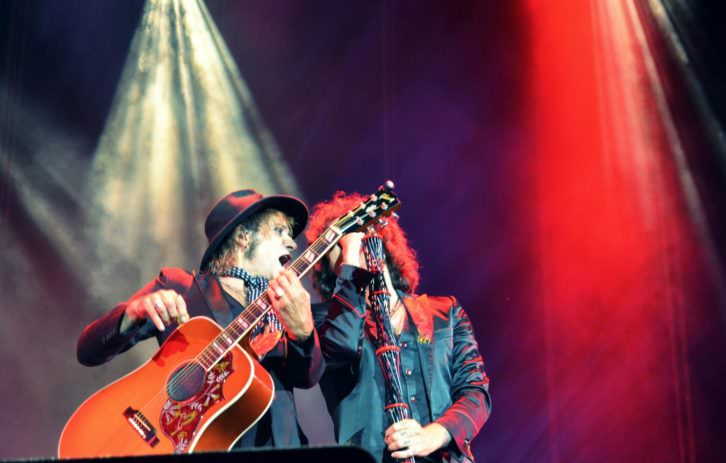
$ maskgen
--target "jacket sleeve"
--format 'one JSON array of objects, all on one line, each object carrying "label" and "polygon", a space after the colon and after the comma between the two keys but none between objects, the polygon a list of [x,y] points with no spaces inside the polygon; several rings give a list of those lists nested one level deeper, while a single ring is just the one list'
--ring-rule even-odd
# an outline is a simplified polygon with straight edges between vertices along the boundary
[{"label": "jacket sleeve", "polygon": [[143,321],[128,329],[126,333],[121,333],[120,326],[126,308],[131,301],[142,296],[167,287],[167,278],[163,270],[157,278],[146,285],[127,301],[119,304],[103,316],[89,324],[80,335],[77,345],[77,358],[80,363],[87,366],[94,366],[107,362],[119,354],[127,350],[137,343],[155,335],[157,331],[152,322],[148,320]]},{"label": "jacket sleeve", "polygon": [[305,389],[311,388],[318,383],[324,371],[325,365],[322,355],[319,338],[317,332],[314,328],[312,334],[305,341],[294,341],[288,338],[285,341],[285,353],[284,358],[281,362],[271,366],[264,362],[265,366],[274,368],[277,375],[284,382],[294,387]]},{"label": "jacket sleeve", "polygon": [[445,427],[449,432],[458,450],[469,458],[473,460],[470,448],[471,441],[478,433],[490,415],[491,409],[491,398],[489,392],[489,379],[484,370],[483,360],[478,348],[470,318],[458,303],[452,296],[453,338],[453,346],[451,370],[452,376],[451,393],[453,404],[439,417],[434,421]]},{"label": "jacket sleeve", "polygon": [[341,367],[349,364],[358,358],[366,315],[366,302],[364,290],[372,275],[367,271],[353,266],[343,265],[340,269],[335,288],[326,319],[320,329],[322,351],[329,369]]}]

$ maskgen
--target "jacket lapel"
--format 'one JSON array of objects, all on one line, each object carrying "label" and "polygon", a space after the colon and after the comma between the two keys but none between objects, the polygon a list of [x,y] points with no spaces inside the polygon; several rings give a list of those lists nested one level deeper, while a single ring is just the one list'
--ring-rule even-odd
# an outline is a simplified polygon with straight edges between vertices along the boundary
[{"label": "jacket lapel", "polygon": [[404,304],[416,328],[417,336],[419,363],[423,371],[423,376],[426,393],[429,403],[431,403],[431,387],[433,375],[434,357],[434,335],[433,318],[429,306],[428,299],[426,295],[415,297],[403,297]]},{"label": "jacket lapel", "polygon": [[210,274],[200,277],[195,273],[194,280],[199,291],[198,292],[203,304],[209,309],[215,320],[220,326],[225,327],[235,318],[231,311],[218,280]]}]

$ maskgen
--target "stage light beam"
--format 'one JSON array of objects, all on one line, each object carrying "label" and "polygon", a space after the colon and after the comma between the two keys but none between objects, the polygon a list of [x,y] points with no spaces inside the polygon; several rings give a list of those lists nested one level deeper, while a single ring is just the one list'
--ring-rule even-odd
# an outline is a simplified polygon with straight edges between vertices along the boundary
[{"label": "stage light beam", "polygon": [[253,99],[203,2],[199,0],[148,0],[134,38],[105,128],[95,152],[93,169],[88,181],[88,195],[97,201],[87,216],[93,234],[100,267],[94,285],[109,298],[107,283],[111,277],[118,282],[118,271],[124,271],[124,285],[113,285],[112,294],[126,298],[131,290],[152,277],[160,265],[177,265],[194,268],[205,244],[201,225],[212,200],[241,187],[252,187],[262,192],[299,194],[297,186],[274,141],[257,112]]}]

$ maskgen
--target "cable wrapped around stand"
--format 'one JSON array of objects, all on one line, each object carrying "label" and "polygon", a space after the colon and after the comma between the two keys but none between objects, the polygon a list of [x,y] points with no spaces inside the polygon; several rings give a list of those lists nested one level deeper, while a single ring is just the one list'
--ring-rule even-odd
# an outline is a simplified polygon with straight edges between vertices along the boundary
[{"label": "cable wrapped around stand", "polygon": [[[367,235],[363,240],[363,248],[366,261],[369,270],[373,275],[368,290],[368,300],[372,317],[375,327],[375,335],[370,337],[376,348],[376,355],[384,377],[386,393],[386,405],[384,409],[390,424],[396,423],[410,417],[409,406],[404,397],[404,390],[401,378],[400,348],[391,323],[390,293],[385,281],[383,269],[385,261],[385,252],[381,238],[376,235]],[[398,461],[409,463],[414,463],[416,459],[412,456]]]}]

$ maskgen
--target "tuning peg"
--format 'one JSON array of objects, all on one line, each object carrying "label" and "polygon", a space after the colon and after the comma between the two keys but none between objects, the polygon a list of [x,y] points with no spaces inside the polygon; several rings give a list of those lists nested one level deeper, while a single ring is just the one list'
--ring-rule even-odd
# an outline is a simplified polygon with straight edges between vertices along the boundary
[{"label": "tuning peg", "polygon": [[384,228],[388,225],[388,222],[384,219],[382,219],[378,221],[379,225]]},{"label": "tuning peg", "polygon": [[391,213],[391,215],[394,219],[398,220],[400,217],[396,212],[392,212],[394,213]]}]

